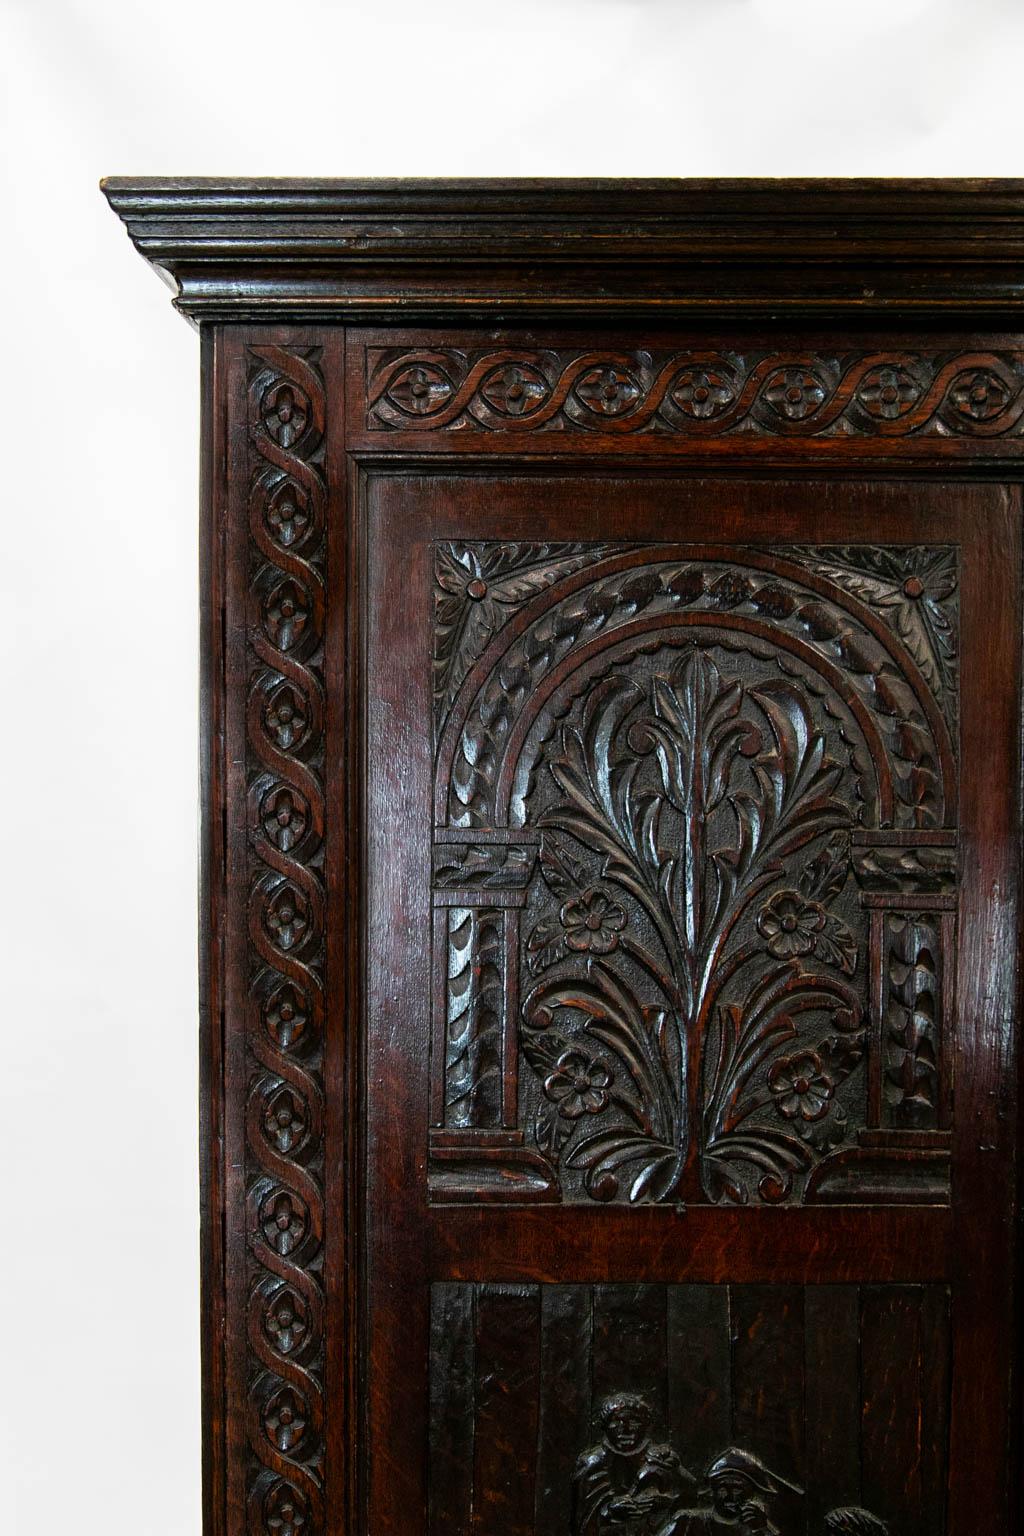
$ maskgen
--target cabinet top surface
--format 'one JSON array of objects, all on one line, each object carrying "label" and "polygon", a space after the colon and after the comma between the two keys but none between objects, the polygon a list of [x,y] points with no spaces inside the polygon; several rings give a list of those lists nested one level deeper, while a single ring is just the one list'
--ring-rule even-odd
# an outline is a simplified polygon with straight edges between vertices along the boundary
[{"label": "cabinet top surface", "polygon": [[184,313],[210,319],[451,320],[744,313],[1015,316],[1024,302],[1024,179],[772,179],[269,179],[112,177],[101,186],[139,251],[170,278]]}]

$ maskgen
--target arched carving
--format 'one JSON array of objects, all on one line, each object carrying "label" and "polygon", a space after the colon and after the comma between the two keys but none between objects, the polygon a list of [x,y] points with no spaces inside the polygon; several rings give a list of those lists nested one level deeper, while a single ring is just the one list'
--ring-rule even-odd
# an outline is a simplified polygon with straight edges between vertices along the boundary
[{"label": "arched carving", "polygon": [[[588,563],[580,546],[513,546],[464,552],[461,568],[479,589],[485,564],[500,572],[508,595],[467,659],[438,734],[436,758],[435,941],[447,955],[447,997],[436,1002],[435,1056],[446,1076],[434,1099],[450,1198],[459,1136],[471,1137],[478,1170],[488,1136],[518,1136],[518,1177],[541,1199],[768,1201],[831,1197],[827,1166],[858,1162],[861,1133],[871,1133],[872,1175],[895,1160],[877,1142],[909,1128],[942,1137],[947,1124],[945,1049],[939,1024],[903,1042],[913,1010],[893,933],[927,928],[920,906],[950,907],[949,880],[928,894],[879,891],[872,871],[905,868],[937,867],[935,849],[951,846],[956,803],[956,551],[799,547],[770,551],[678,545],[599,549]],[[936,961],[926,1005],[941,1013],[944,966]],[[487,1064],[485,1092],[475,1090],[474,1062]],[[951,919],[928,928],[952,943]],[[530,572],[517,586],[510,551]],[[451,632],[442,639],[451,676]],[[562,569],[544,571],[546,549]]]}]

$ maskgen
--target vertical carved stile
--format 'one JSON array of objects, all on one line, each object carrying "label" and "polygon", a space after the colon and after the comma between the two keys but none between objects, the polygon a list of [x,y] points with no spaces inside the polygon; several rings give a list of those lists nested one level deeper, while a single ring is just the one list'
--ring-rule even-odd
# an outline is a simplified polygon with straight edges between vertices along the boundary
[{"label": "vertical carved stile", "polygon": [[324,1455],[324,1288],[323,1103],[325,903],[324,859],[324,713],[325,391],[315,352],[265,345],[248,349],[248,431],[251,471],[248,505],[247,760],[249,862],[246,1174],[249,1255],[247,1336],[248,1348],[249,1531],[264,1536],[318,1536],[323,1530]]}]

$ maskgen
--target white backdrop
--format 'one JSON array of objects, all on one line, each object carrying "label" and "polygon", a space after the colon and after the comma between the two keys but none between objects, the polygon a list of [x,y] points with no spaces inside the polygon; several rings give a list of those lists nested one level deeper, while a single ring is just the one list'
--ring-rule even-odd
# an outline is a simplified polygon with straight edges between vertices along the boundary
[{"label": "white backdrop", "polygon": [[4,1153],[0,1286],[0,1529],[54,1536],[190,1536],[199,1530],[195,952],[198,343],[97,192],[100,174],[1024,175],[1020,108],[1024,7],[1010,0],[521,0],[514,5],[416,0],[174,0],[0,0],[0,74],[4,378],[0,640],[3,656],[2,796],[0,1145]]}]

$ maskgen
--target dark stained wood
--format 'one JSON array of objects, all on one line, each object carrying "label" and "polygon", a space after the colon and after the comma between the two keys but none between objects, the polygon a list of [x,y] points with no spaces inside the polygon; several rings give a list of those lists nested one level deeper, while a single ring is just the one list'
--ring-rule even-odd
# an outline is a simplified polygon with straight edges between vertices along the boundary
[{"label": "dark stained wood", "polygon": [[1024,182],[235,182],[111,180],[106,195],[203,333],[201,1014],[204,1498],[206,1536],[705,1536],[735,1489],[779,1536],[969,1536],[1019,1527],[1021,1369],[1018,1323],[1021,458],[1024,453]]},{"label": "dark stained wood", "polygon": [[[479,1288],[476,1301],[475,1376],[475,1411],[472,1455],[474,1492],[471,1527],[474,1536],[500,1529],[512,1536],[530,1536],[535,1528],[535,1467],[540,1397],[540,1328],[539,1295],[537,1287],[486,1285]],[[463,1441],[463,1456],[470,1455],[470,1443]]]},{"label": "dark stained wood", "polygon": [[668,1421],[670,1442],[685,1448],[684,1459],[691,1472],[700,1477],[732,1436],[732,1368],[728,1289],[723,1286],[670,1286],[667,1298],[667,1329]]},{"label": "dark stained wood", "polygon": [[591,1287],[581,1285],[541,1287],[541,1387],[537,1453],[535,1530],[570,1530],[572,1515],[572,1475],[582,1448],[588,1444],[591,1431],[593,1399],[591,1369],[592,1311],[593,1301]]},{"label": "dark stained wood", "polygon": [[861,1476],[860,1305],[857,1287],[833,1285],[807,1289],[804,1301],[805,1333],[805,1484],[807,1492],[807,1520],[810,1530],[819,1529],[830,1508],[861,1504]]}]

